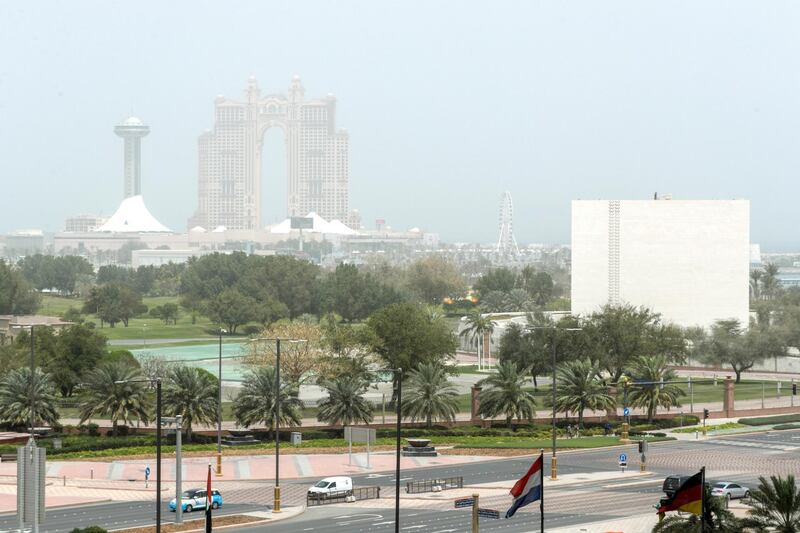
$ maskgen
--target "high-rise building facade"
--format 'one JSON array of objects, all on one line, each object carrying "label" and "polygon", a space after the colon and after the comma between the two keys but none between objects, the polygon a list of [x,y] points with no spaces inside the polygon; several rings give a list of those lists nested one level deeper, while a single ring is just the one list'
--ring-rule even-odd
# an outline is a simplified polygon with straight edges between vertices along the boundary
[{"label": "high-rise building facade", "polygon": [[336,99],[331,95],[321,99],[306,100],[299,76],[294,76],[287,95],[270,95],[262,97],[256,79],[251,77],[248,82],[243,102],[218,96],[215,102],[215,127],[199,137],[198,208],[188,227],[201,226],[212,229],[221,226],[231,229],[257,229],[261,227],[262,187],[262,142],[264,134],[269,128],[278,127],[285,133],[288,188],[286,216],[303,216],[313,211],[328,220],[339,219],[347,224],[349,213],[349,138],[346,131],[336,129]]},{"label": "high-rise building facade", "polygon": [[587,315],[607,304],[643,306],[661,314],[664,320],[686,327],[699,326],[707,328],[719,319],[737,319],[746,328],[749,319],[750,203],[746,200],[665,200],[578,200],[572,202],[572,248],[571,307],[574,314]]},{"label": "high-rise building facade", "polygon": [[124,139],[124,169],[123,198],[141,195],[141,138],[149,134],[149,127],[142,122],[139,118],[131,116],[114,128],[114,132],[120,137]]}]

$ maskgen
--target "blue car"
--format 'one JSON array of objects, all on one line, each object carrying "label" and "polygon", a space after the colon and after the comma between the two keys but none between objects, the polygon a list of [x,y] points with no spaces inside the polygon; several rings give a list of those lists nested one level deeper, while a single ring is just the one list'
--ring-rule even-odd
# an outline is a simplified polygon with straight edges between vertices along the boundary
[{"label": "blue car", "polygon": [[[181,494],[182,511],[187,512],[191,512],[197,509],[205,509],[206,505],[206,489],[190,489]],[[216,509],[222,506],[223,500],[218,490],[212,490],[211,508]],[[174,512],[176,509],[176,499],[172,499],[169,503],[170,510]]]}]

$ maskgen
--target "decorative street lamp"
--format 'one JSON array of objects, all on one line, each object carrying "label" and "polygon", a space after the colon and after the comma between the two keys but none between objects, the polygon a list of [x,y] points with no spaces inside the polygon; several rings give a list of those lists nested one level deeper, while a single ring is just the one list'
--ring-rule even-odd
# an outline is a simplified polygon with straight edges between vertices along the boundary
[{"label": "decorative street lamp", "polygon": [[217,418],[217,455],[216,476],[222,476],[222,453],[221,442],[222,420],[222,335],[227,333],[226,329],[219,328],[218,375],[218,395]]},{"label": "decorative street lamp", "polygon": [[557,445],[556,438],[557,434],[556,423],[557,380],[556,376],[557,366],[557,348],[558,332],[563,331],[582,331],[582,328],[560,328],[555,324],[548,326],[534,326],[530,325],[525,329],[532,330],[552,330],[552,337],[551,341],[552,351],[552,446],[551,469],[551,480],[557,480]]},{"label": "decorative street lamp", "polygon": [[[115,381],[115,384],[140,383],[147,383],[155,387],[156,393],[156,533],[161,533],[161,482],[162,478],[161,471],[161,437],[162,415],[162,389],[160,377],[153,379],[125,380]],[[175,503],[179,505],[180,501]]]}]

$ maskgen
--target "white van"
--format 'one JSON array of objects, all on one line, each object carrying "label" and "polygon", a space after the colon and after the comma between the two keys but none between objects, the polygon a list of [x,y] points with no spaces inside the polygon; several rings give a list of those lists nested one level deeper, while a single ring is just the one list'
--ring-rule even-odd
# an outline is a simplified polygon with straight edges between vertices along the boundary
[{"label": "white van", "polygon": [[321,480],[308,489],[308,495],[313,498],[326,499],[324,498],[344,497],[352,495],[353,491],[353,484],[351,477],[338,476],[336,477],[328,477]]}]

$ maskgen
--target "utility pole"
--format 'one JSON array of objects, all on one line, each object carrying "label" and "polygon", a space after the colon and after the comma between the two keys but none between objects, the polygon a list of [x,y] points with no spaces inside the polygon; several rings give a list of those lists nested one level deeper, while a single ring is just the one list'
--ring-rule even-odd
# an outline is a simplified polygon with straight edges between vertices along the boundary
[{"label": "utility pole", "polygon": [[226,333],[226,330],[220,328],[219,333],[218,369],[218,395],[217,418],[217,453],[216,476],[223,476],[222,469],[221,427],[222,425],[222,337],[223,333]]},{"label": "utility pole", "polygon": [[479,494],[473,494],[472,499],[473,497],[472,516],[472,533],[479,533],[479,517],[478,513],[479,505]]}]

